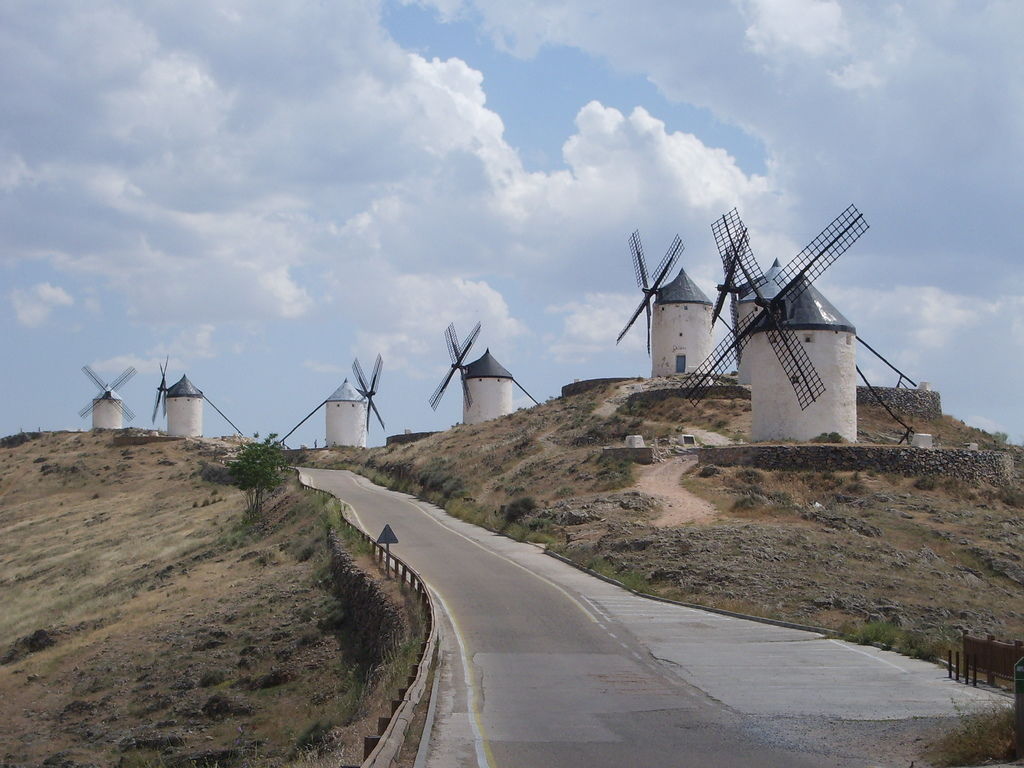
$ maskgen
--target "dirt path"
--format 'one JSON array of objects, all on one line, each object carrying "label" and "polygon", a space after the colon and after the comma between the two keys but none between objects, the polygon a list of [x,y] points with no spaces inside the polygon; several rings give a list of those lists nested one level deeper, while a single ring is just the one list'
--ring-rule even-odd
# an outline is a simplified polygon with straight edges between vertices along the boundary
[{"label": "dirt path", "polygon": [[679,483],[682,473],[696,463],[696,459],[689,457],[672,459],[645,467],[637,467],[639,479],[636,485],[637,490],[649,495],[659,501],[662,507],[660,515],[651,523],[658,527],[670,527],[689,523],[706,522],[717,516],[717,510],[713,505],[682,487]]}]

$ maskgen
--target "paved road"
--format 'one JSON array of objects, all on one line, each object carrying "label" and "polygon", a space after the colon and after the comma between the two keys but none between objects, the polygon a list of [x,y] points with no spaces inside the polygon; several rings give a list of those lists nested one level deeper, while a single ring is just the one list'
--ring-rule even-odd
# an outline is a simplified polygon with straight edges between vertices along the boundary
[{"label": "paved road", "polygon": [[955,705],[968,708],[991,699],[991,694],[948,682],[940,668],[874,649],[839,642],[811,633],[740,620],[640,598],[545,555],[535,546],[515,542],[452,518],[431,505],[372,485],[364,478],[342,471],[303,469],[307,483],[331,492],[350,504],[361,527],[375,535],[389,522],[401,542],[393,550],[421,574],[447,615],[441,618],[442,658],[437,714],[425,754],[427,767],[476,766],[484,768],[667,766],[878,766],[888,764],[874,737],[877,721],[952,715]]}]

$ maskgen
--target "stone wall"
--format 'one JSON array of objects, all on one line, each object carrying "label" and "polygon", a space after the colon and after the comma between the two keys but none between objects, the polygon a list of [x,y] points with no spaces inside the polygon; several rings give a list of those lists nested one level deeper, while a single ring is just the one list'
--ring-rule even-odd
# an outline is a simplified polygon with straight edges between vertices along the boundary
[{"label": "stone wall", "polygon": [[602,449],[602,457],[614,459],[622,459],[641,464],[652,464],[654,461],[654,451],[653,447],[648,446],[646,447],[606,447]]},{"label": "stone wall", "polygon": [[581,380],[565,385],[561,389],[561,396],[566,397],[579,394],[590,390],[599,388],[611,383],[616,383],[631,380],[629,377],[621,377],[617,378],[602,378]]},{"label": "stone wall", "polygon": [[901,446],[817,445],[745,445],[741,446],[702,447],[698,453],[698,463],[725,466],[750,466],[770,470],[809,470],[813,471],[836,470],[874,470],[911,476],[932,475],[955,478],[972,483],[986,481],[995,484],[1008,484],[1013,478],[1013,461],[1008,453],[996,451],[974,451],[958,449],[926,449]]},{"label": "stone wall", "polygon": [[[875,387],[874,389],[891,409],[899,413],[928,420],[936,419],[942,416],[940,393],[936,391],[901,388],[883,387]],[[872,394],[868,387],[861,386],[857,387],[857,405],[878,405],[878,401]]]},{"label": "stone wall", "polygon": [[[628,396],[627,403],[632,404],[652,403],[675,398],[683,398],[686,390],[680,387],[671,387],[637,392]],[[737,385],[715,385],[707,388],[703,394],[701,399],[751,399],[751,392],[749,387]]]},{"label": "stone wall", "polygon": [[386,446],[409,443],[418,441],[437,433],[433,431],[428,432],[405,433],[393,435],[386,438]]},{"label": "stone wall", "polygon": [[329,533],[331,586],[342,607],[343,613],[339,627],[350,641],[350,651],[358,664],[365,667],[373,667],[382,663],[389,652],[400,644],[407,633],[407,626],[400,609],[387,595],[378,582],[356,566],[346,549],[342,547],[335,532]]}]

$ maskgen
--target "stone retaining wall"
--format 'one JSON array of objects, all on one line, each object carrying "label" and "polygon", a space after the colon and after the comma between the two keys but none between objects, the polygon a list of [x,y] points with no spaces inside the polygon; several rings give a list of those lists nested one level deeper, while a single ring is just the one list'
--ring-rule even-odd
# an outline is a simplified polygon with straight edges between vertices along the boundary
[{"label": "stone retaining wall", "polygon": [[[942,414],[940,393],[936,391],[901,388],[883,387],[875,387],[874,389],[890,408],[899,413],[928,420],[940,418]],[[860,385],[857,389],[857,405],[878,405],[878,401],[867,387]]]},{"label": "stone retaining wall", "polygon": [[[627,397],[627,403],[631,404],[651,403],[676,398],[683,398],[686,390],[678,387],[655,389],[633,393]],[[702,395],[702,399],[738,399],[751,400],[751,393],[749,387],[738,385],[715,385],[707,388]]]},{"label": "stone retaining wall", "polygon": [[624,459],[635,463],[646,464],[652,464],[654,461],[654,452],[653,447],[606,447],[602,449],[602,457],[617,459]]},{"label": "stone retaining wall", "polygon": [[331,583],[335,597],[340,601],[344,613],[341,619],[340,628],[351,640],[351,652],[356,662],[365,667],[372,667],[381,664],[389,652],[400,644],[407,633],[406,622],[399,607],[388,597],[378,582],[356,566],[346,549],[341,545],[334,530],[329,533]]},{"label": "stone retaining wall", "polygon": [[611,383],[616,383],[631,380],[631,377],[620,377],[616,378],[601,378],[581,380],[565,385],[561,389],[561,396],[565,397],[579,394],[590,390],[599,388]]},{"label": "stone retaining wall", "polygon": [[932,475],[951,477],[972,483],[984,481],[999,485],[1011,483],[1013,475],[1013,461],[1008,453],[996,451],[974,451],[958,449],[928,449],[899,446],[825,445],[771,445],[747,446],[702,447],[698,453],[698,463],[725,466],[751,466],[768,470],[809,470],[813,471],[836,470],[874,470],[911,476]]},{"label": "stone retaining wall", "polygon": [[386,437],[386,446],[410,443],[418,441],[437,433],[435,430],[429,432],[407,433],[398,434]]}]

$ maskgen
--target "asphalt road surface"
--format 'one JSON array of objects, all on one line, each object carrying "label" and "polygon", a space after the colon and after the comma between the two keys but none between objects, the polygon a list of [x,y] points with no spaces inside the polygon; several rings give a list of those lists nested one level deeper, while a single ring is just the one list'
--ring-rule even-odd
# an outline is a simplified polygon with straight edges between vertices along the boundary
[{"label": "asphalt road surface", "polygon": [[423,577],[440,607],[441,655],[436,712],[416,765],[428,767],[522,768],[656,766],[787,766],[905,766],[909,763],[885,746],[894,729],[904,736],[929,718],[945,717],[995,699],[995,694],[950,682],[939,667],[868,647],[838,642],[814,633],[771,626],[641,598],[549,557],[533,545],[516,542],[452,518],[437,508],[406,495],[388,491],[346,471],[303,469],[304,482],[332,493],[348,503],[358,524],[373,536],[389,523],[400,541],[391,548]]}]

